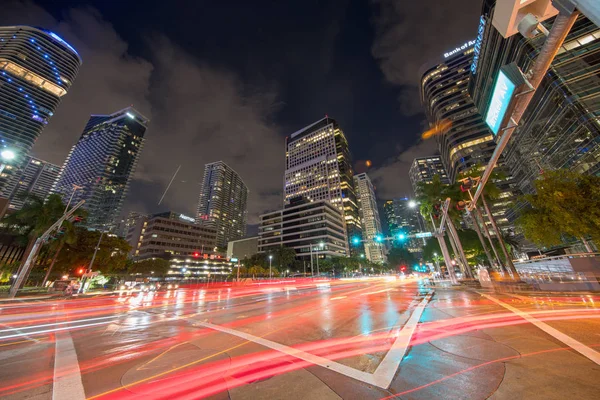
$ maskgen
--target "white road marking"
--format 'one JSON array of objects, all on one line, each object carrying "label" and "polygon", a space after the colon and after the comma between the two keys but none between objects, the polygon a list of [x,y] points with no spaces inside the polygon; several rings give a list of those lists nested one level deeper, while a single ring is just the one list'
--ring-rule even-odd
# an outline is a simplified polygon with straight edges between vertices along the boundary
[{"label": "white road marking", "polygon": [[[355,369],[328,359],[304,351],[243,332],[201,321],[196,322],[196,324],[211,329],[232,335],[250,341],[319,366],[326,368],[341,374],[368,384],[374,385],[384,389],[388,388],[406,352],[417,324],[428,302],[433,294],[431,290],[414,310],[406,324],[399,331],[397,337],[392,346],[376,370],[373,374]],[[410,305],[418,303],[414,301]]]},{"label": "white road marking", "polygon": [[[115,321],[108,321],[104,322],[95,323],[80,325],[76,325],[68,327],[64,327],[52,329],[30,332],[29,331],[26,336],[25,334],[17,334],[1,336],[0,338],[1,340],[10,338],[21,337],[30,337],[28,335],[36,335],[45,333],[49,333],[62,331],[73,330],[87,327],[110,324]],[[72,322],[76,323],[77,321]]]},{"label": "white road marking", "polygon": [[600,353],[587,346],[573,338],[565,334],[543,322],[533,317],[529,314],[507,304],[493,297],[483,293],[477,292],[481,295],[518,315],[546,333],[570,347],[582,355],[598,365],[600,365]]},{"label": "white road marking", "polygon": [[66,331],[56,335],[55,358],[53,386],[52,400],[85,400],[85,394],[82,382],[78,359],[71,335]]},{"label": "white road marking", "polygon": [[374,373],[377,385],[383,388],[388,388],[398,369],[400,363],[404,357],[410,344],[411,339],[427,304],[433,295],[431,290],[420,303],[416,307],[408,320],[399,332],[397,337],[392,346],[382,361],[378,366]]},{"label": "white road marking", "polygon": [[114,319],[116,316],[106,316],[108,317],[103,317],[84,319],[71,321],[61,322],[48,323],[48,324],[35,325],[23,326],[19,328],[12,328],[1,330],[0,329],[0,333],[12,331],[21,331],[25,330],[36,329],[42,327],[71,324],[81,322],[94,321],[92,320]]},{"label": "white road marking", "polygon": [[372,374],[361,371],[355,369],[325,358],[291,347],[243,332],[205,322],[198,321],[196,324],[211,329],[229,334],[261,345],[308,362],[326,368],[355,379],[374,385],[376,384]]}]

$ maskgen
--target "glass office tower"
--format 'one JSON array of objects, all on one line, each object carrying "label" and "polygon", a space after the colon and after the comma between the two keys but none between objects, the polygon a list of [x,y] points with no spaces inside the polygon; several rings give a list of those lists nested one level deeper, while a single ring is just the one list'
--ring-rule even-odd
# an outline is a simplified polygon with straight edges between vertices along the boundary
[{"label": "glass office tower", "polygon": [[[144,141],[144,136],[149,120],[131,106],[110,115],[92,115],[89,120],[79,140],[72,148],[66,159],[63,169],[54,188],[54,192],[61,194],[66,202],[73,193],[72,205],[85,199],[84,208],[88,211],[87,226],[92,229],[110,231],[114,229],[121,211]],[[74,192],[74,185],[80,187]]]}]

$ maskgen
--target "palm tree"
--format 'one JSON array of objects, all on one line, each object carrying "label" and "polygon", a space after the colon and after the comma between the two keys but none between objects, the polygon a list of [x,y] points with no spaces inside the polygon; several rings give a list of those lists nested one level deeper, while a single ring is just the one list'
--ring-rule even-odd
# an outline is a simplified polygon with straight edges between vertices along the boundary
[{"label": "palm tree", "polygon": [[72,245],[76,243],[77,239],[77,232],[73,224],[69,221],[64,221],[62,225],[62,234],[59,230],[59,234],[51,244],[50,243],[51,250],[55,250],[54,255],[43,280],[41,286],[44,287],[58,258],[59,255],[65,244]]},{"label": "palm tree", "polygon": [[420,182],[417,187],[417,198],[421,204],[421,215],[432,218],[434,208],[439,207],[447,197],[451,199],[451,204],[448,210],[448,215],[446,221],[449,231],[450,242],[454,252],[459,258],[463,274],[468,277],[472,277],[471,271],[465,256],[463,248],[455,226],[454,221],[460,219],[460,214],[452,204],[462,199],[461,198],[460,190],[456,184],[450,185],[443,184],[439,175],[434,175],[430,183]]},{"label": "palm tree", "polygon": [[[507,251],[503,235],[497,225],[487,201],[486,197],[491,200],[499,198],[501,191],[496,182],[506,179],[506,175],[497,169],[493,171],[480,196],[485,211],[491,224],[504,256],[508,269],[515,279],[519,279],[519,276],[510,256]],[[474,165],[472,168],[464,173],[464,177],[479,177],[483,168],[481,165]],[[484,229],[487,230],[485,223],[482,218],[484,225]],[[482,217],[480,212],[477,213]]]},{"label": "palm tree", "polygon": [[65,212],[65,206],[60,195],[56,194],[52,194],[45,201],[37,196],[31,195],[27,196],[24,206],[18,211],[5,217],[3,221],[7,228],[27,239],[27,245],[20,264],[19,273],[32,250],[36,240],[52,226]]}]

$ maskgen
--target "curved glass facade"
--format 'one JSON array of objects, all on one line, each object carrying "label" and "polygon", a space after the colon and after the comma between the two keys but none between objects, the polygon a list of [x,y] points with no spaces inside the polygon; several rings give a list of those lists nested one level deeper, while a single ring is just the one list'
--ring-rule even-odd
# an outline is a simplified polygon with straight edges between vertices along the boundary
[{"label": "curved glass facade", "polygon": [[27,160],[27,156],[38,137],[53,115],[61,99],[68,91],[76,77],[82,61],[76,51],[67,43],[57,35],[49,31],[29,26],[0,27],[0,147],[11,150],[15,154],[15,158],[7,163],[0,174],[0,189],[3,196],[8,197],[13,188],[7,184],[10,177]]},{"label": "curved glass facade", "polygon": [[474,51],[471,47],[447,57],[444,61],[425,71],[422,76],[421,83],[421,100],[426,112],[430,125],[434,126],[448,120],[453,124],[445,133],[436,136],[441,158],[451,182],[455,181],[459,173],[475,164],[487,162],[493,151],[494,145],[491,134],[474,104],[468,92],[468,86],[471,66]]},{"label": "curved glass facade", "polygon": [[82,200],[87,200],[83,207],[88,211],[86,224],[89,228],[103,230],[112,230],[115,226],[129,188],[129,184],[137,163],[144,141],[148,120],[131,106],[110,115],[92,115],[89,120],[79,140],[72,148],[66,159],[63,169],[54,187],[54,192],[61,194],[66,201],[73,192],[73,184],[80,187],[75,191],[72,200],[73,205]]},{"label": "curved glass facade", "polygon": [[[596,175],[600,174],[600,28],[584,17],[580,16],[559,51],[513,135],[505,151],[504,156],[519,189],[526,194],[534,191],[533,182],[543,171],[564,168]],[[541,34],[528,41],[519,34],[505,40],[491,25],[494,3],[488,0],[484,5],[482,19],[485,23],[485,32],[482,37],[480,57],[472,79],[470,90],[479,109],[486,110],[489,104],[494,81],[501,66],[515,61],[524,72],[529,69],[545,39]],[[517,203],[509,217],[514,218],[525,204]],[[543,24],[550,29],[553,20],[549,20]]]}]

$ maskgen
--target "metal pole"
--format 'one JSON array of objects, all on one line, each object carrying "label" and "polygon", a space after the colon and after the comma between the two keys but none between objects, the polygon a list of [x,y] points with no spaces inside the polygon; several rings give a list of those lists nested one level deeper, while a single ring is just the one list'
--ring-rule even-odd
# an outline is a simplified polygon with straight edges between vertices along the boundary
[{"label": "metal pole", "polygon": [[237,267],[238,265],[237,272],[237,277],[236,281],[239,282],[240,268],[240,263],[238,259]]},{"label": "metal pole", "polygon": [[[104,231],[102,231],[100,236],[96,247],[95,247],[93,255],[87,270],[86,275],[92,272],[93,263],[94,263],[101,241],[103,237]],[[79,293],[83,293],[85,292],[84,287],[87,280],[87,275],[83,280],[82,284],[79,290]]]},{"label": "metal pole", "polygon": [[463,265],[463,273],[469,278],[473,278],[468,262],[464,253],[464,250],[456,229],[452,220],[449,217],[447,220],[448,227],[449,225],[450,232],[454,238],[455,244],[458,251],[458,255],[460,260]]},{"label": "metal pole", "polygon": [[488,218],[497,237],[500,246],[505,257],[507,269],[508,271],[516,280],[520,279],[519,275],[513,263],[511,258],[506,249],[502,234],[498,228],[484,195],[482,193],[481,197],[482,201],[485,210],[488,215]]},{"label": "metal pole", "polygon": [[485,225],[485,220],[479,207],[476,207],[475,210],[479,219],[480,219],[482,223],[482,227],[484,235],[488,240],[494,254],[495,258],[497,262],[498,268],[502,274],[503,273],[506,272],[505,268],[498,254],[486,224]]},{"label": "metal pole", "polygon": [[500,131],[504,130],[482,176],[473,199],[470,209],[476,207],[477,201],[482,194],[484,187],[488,180],[510,138],[514,132],[543,78],[546,74],[554,58],[579,15],[579,11],[575,11],[569,15],[560,14],[556,17],[552,27],[531,69],[529,76],[529,82],[534,89],[523,94],[517,98],[515,106],[507,124],[513,124],[509,127],[505,126],[501,127]]},{"label": "metal pole", "polygon": [[76,191],[77,190],[82,188],[82,186],[79,186],[75,184],[72,184],[73,188],[72,194],[71,195],[69,199],[65,208],[64,214],[67,213],[68,209]]},{"label": "metal pole", "polygon": [[71,217],[74,212],[86,202],[82,200],[75,205],[72,209],[61,217],[44,232],[35,242],[24,264],[20,268],[17,274],[17,277],[9,291],[9,298],[14,298],[25,278],[29,275],[30,269],[35,261],[38,252],[41,246],[47,239],[52,232],[60,227],[65,219]]},{"label": "metal pole", "polygon": [[316,264],[317,272],[317,276],[320,276],[319,265],[319,252],[317,249],[316,256]]},{"label": "metal pole", "polygon": [[310,256],[311,272],[311,277],[314,277],[313,261],[312,248],[312,242],[310,245]]},{"label": "metal pole", "polygon": [[482,247],[490,264],[490,268],[491,266],[493,269],[494,264],[490,253],[487,247],[477,220],[474,213],[470,212],[469,215],[472,221],[475,230],[482,245]]},{"label": "metal pole", "polygon": [[[435,236],[437,239],[444,258],[451,282],[453,284],[458,284],[458,283],[454,274],[454,271],[450,256],[444,239],[443,230],[443,225],[440,225],[439,232],[436,232]],[[432,226],[434,231],[436,231],[435,223],[432,215],[430,215]],[[441,267],[440,270],[441,273]],[[440,277],[443,278],[443,276]]]},{"label": "metal pole", "polygon": [[271,281],[272,277],[272,256],[269,256],[269,278]]}]

